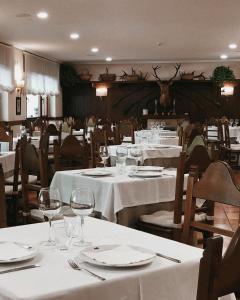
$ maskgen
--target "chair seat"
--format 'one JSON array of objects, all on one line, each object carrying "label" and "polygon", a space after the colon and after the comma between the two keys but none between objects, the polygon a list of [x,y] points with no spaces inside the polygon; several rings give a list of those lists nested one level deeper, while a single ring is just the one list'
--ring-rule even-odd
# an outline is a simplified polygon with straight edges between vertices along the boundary
[{"label": "chair seat", "polygon": [[[155,225],[162,227],[169,228],[181,228],[184,221],[184,215],[182,216],[182,220],[180,224],[174,224],[173,222],[174,216],[174,212],[172,211],[158,211],[152,214],[140,216],[140,220],[141,222]],[[195,216],[195,220],[198,221],[205,221],[207,216],[206,215],[205,213],[200,213],[202,214],[196,214]]]},{"label": "chair seat", "polygon": [[[6,179],[7,185],[5,183],[5,194],[8,195],[14,194],[13,193],[13,181],[14,177],[12,176]],[[37,176],[30,175],[29,178],[29,183],[33,183],[32,184],[37,182]],[[17,192],[21,191],[22,190],[22,186],[20,183],[18,186]],[[19,174],[18,180],[19,184],[21,181],[21,177]]]}]

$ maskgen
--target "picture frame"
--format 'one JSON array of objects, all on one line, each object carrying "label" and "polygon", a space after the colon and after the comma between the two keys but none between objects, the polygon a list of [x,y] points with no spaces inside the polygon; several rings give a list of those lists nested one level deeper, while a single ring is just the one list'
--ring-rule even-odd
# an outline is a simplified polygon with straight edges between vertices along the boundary
[{"label": "picture frame", "polygon": [[16,97],[16,115],[21,115],[21,97]]}]

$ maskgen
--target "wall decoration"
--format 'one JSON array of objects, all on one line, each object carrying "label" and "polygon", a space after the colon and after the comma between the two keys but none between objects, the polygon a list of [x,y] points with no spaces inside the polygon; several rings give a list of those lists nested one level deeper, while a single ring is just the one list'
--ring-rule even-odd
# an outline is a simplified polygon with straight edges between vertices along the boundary
[{"label": "wall decoration", "polygon": [[212,80],[219,86],[222,87],[225,81],[226,82],[233,82],[237,79],[236,78],[232,69],[229,68],[231,67],[219,66],[218,68],[217,66],[213,72]]},{"label": "wall decoration", "polygon": [[16,97],[16,115],[21,115],[21,97]]},{"label": "wall decoration", "polygon": [[99,81],[103,81],[108,82],[115,81],[116,79],[116,74],[113,74],[109,73],[109,71],[107,67],[106,68],[105,70],[107,71],[104,73],[99,75]]}]

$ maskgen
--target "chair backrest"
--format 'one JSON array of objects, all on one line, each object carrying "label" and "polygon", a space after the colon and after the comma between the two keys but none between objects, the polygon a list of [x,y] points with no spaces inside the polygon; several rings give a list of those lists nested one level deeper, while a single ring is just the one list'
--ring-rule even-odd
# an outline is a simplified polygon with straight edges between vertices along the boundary
[{"label": "chair backrest", "polygon": [[61,128],[62,128],[60,125],[60,130],[58,130],[56,126],[54,124],[50,124],[46,127],[45,131],[48,135],[48,151],[49,153],[53,153],[53,140],[51,140],[51,137],[54,137],[54,139],[57,139],[59,144],[61,144],[61,133],[62,135]]},{"label": "chair backrest", "polygon": [[42,134],[46,127],[46,123],[41,119],[40,118],[36,119],[34,122],[33,120],[32,127],[32,132],[36,130],[39,130],[40,132],[40,134]]},{"label": "chair backrest", "polygon": [[210,158],[206,147],[201,145],[196,145],[188,157],[185,163],[185,173],[187,173],[190,171],[190,167],[193,166],[198,166],[199,173],[200,172],[204,172],[210,164],[212,161]]},{"label": "chair backrest", "polygon": [[0,126],[0,142],[9,143],[9,151],[12,151],[13,149],[13,131],[10,129],[6,127]]},{"label": "chair backrest", "polygon": [[130,137],[131,139],[131,143],[135,143],[134,132],[134,127],[133,123],[129,120],[123,120],[122,122],[121,120],[117,126],[117,131],[119,142],[120,143],[122,143],[124,139],[124,137]]},{"label": "chair backrest", "polygon": [[4,179],[4,175],[3,171],[2,164],[0,164],[0,228],[6,227],[7,225],[6,207],[5,196],[5,190]]},{"label": "chair backrest", "polygon": [[88,166],[88,157],[86,148],[85,144],[82,144],[75,136],[71,135],[68,135],[63,141],[61,145],[57,142],[57,140],[54,141],[54,165],[55,171],[72,169],[76,169],[87,168]]},{"label": "chair backrest", "polygon": [[212,232],[224,235],[231,236],[234,234],[231,230],[222,229],[214,226],[210,224],[204,224],[200,222],[196,222],[194,219],[195,213],[195,206],[196,198],[207,200],[213,203],[218,202],[224,204],[240,207],[240,191],[235,181],[234,175],[231,169],[228,164],[222,161],[218,161],[210,164],[210,165],[198,181],[198,171],[196,168],[190,172],[188,180],[187,191],[187,196],[186,203],[184,224],[183,233],[183,241],[187,243],[192,244],[192,235],[194,230],[201,230],[207,232]]},{"label": "chair backrest", "polygon": [[238,227],[223,257],[222,256],[223,242],[223,238],[219,236],[208,239],[206,248],[204,252],[200,263],[197,296],[196,300],[217,300],[221,297],[230,294],[239,292],[240,288],[240,274],[239,270],[240,260],[240,227]]},{"label": "chair backrest", "polygon": [[97,127],[94,132],[90,132],[90,141],[91,155],[91,159],[92,167],[96,167],[97,162],[100,161],[101,161],[99,154],[99,150],[100,146],[107,146],[108,144],[106,131],[102,129],[98,129]]}]

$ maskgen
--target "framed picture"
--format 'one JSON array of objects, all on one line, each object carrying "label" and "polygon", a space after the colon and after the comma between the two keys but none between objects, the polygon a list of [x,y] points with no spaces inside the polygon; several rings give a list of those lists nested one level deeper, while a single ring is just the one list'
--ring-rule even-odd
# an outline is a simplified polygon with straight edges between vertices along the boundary
[{"label": "framed picture", "polygon": [[16,97],[16,115],[21,115],[21,97]]}]

